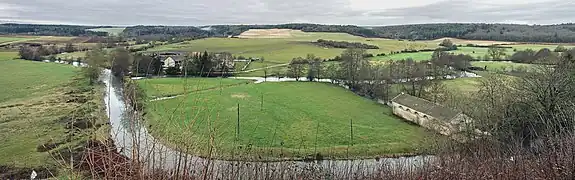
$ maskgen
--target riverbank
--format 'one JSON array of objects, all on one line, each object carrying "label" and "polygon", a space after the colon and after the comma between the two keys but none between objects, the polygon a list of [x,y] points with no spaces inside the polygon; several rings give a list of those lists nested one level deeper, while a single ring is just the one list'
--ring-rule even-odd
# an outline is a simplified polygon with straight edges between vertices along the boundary
[{"label": "riverbank", "polygon": [[67,65],[20,60],[0,60],[0,71],[6,76],[0,76],[0,86],[6,87],[0,90],[0,135],[2,142],[0,149],[0,179],[12,178],[19,179],[29,178],[32,169],[37,172],[39,178],[72,177],[79,172],[73,171],[75,165],[71,165],[70,158],[77,164],[81,161],[81,153],[87,140],[93,139],[102,140],[109,139],[109,134],[106,129],[107,123],[102,102],[104,94],[101,84],[89,85],[86,80],[78,76],[79,68]]}]

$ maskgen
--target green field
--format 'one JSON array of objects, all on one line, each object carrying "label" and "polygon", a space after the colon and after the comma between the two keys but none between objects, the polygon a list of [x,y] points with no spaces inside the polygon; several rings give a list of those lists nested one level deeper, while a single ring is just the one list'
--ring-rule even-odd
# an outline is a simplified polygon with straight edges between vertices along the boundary
[{"label": "green field", "polygon": [[[343,88],[325,83],[301,82],[283,82],[277,83],[247,84],[225,88],[221,92],[217,89],[197,92],[173,99],[149,102],[146,107],[147,114],[145,118],[154,136],[177,148],[187,148],[194,153],[206,156],[211,135],[213,134],[214,154],[221,158],[229,158],[235,147],[241,146],[245,149],[238,150],[253,158],[255,154],[265,157],[277,158],[281,157],[298,158],[311,154],[320,153],[324,156],[341,158],[377,156],[404,153],[412,153],[425,144],[423,140],[434,135],[419,127],[405,122],[392,115],[390,108],[354,94]],[[240,131],[239,139],[235,141],[237,122],[237,107],[239,103],[240,109]],[[350,120],[353,120],[353,147],[350,143]],[[251,151],[245,152],[247,146]],[[148,88],[147,91],[154,91]]]},{"label": "green field", "polygon": [[250,69],[266,66],[270,64],[280,64],[289,63],[294,57],[304,57],[308,54],[313,54],[322,58],[332,58],[341,54],[344,49],[332,48],[324,48],[311,44],[311,42],[321,39],[355,42],[377,45],[381,49],[372,50],[368,50],[369,53],[377,54],[400,50],[407,48],[423,49],[424,48],[436,47],[437,45],[421,42],[414,42],[374,38],[365,38],[351,35],[344,33],[317,33],[297,32],[292,32],[292,36],[288,38],[255,38],[251,39],[237,38],[209,38],[183,42],[179,43],[163,45],[147,50],[150,51],[184,51],[199,52],[203,51],[222,52],[229,52],[237,56],[252,57],[256,58],[265,57],[264,63],[254,64]]},{"label": "green field", "polygon": [[483,68],[486,67],[488,71],[498,71],[496,70],[509,71],[510,69],[523,68],[529,68],[535,66],[532,64],[518,63],[503,61],[475,61],[470,63],[474,66]]},{"label": "green field", "polygon": [[52,157],[46,152],[37,152],[37,146],[48,141],[50,139],[61,139],[65,133],[63,126],[57,121],[60,116],[67,113],[73,108],[73,104],[58,103],[63,101],[64,93],[62,90],[65,85],[71,81],[72,77],[76,74],[76,69],[70,66],[48,63],[27,61],[23,60],[9,60],[2,56],[0,62],[0,95],[0,145],[0,165],[13,165],[19,167],[38,167],[49,166],[47,162],[51,162]]},{"label": "green field", "polygon": [[160,79],[148,79],[138,80],[138,84],[144,89],[146,90],[146,95],[149,97],[162,97],[166,96],[183,94],[192,92],[197,91],[210,89],[229,86],[244,84],[252,82],[248,80],[239,80],[223,78],[162,78]]},{"label": "green field", "polygon": [[[430,59],[433,52],[418,52],[414,53],[402,53],[384,56],[379,56],[371,58],[371,60],[379,61],[384,60],[400,60],[410,58],[417,61],[428,60]],[[470,55],[475,58],[480,59],[484,57],[487,54],[488,48],[470,47],[458,47],[458,49],[453,51],[449,51],[449,53],[458,54],[463,54]],[[531,49],[537,51],[543,48],[548,48],[554,50],[558,45],[549,45],[527,44],[523,44],[519,45],[503,45],[507,47],[513,47],[506,49],[506,54],[511,56],[514,52],[514,49],[518,50],[522,50]],[[567,48],[572,48],[575,46],[564,46]]]},{"label": "green field", "polygon": [[33,39],[33,38],[28,37],[14,36],[0,36],[0,44],[9,43],[11,42],[22,41]]},{"label": "green field", "polygon": [[118,28],[102,28],[92,29],[88,29],[88,31],[101,32],[106,32],[110,34],[108,35],[118,35],[124,31],[125,27],[122,27]]},{"label": "green field", "polygon": [[[224,52],[229,52],[237,56],[252,57],[264,57],[266,62],[254,63],[249,69],[259,68],[279,64],[289,63],[294,57],[304,57],[308,54],[313,54],[322,58],[332,58],[341,54],[344,49],[330,48],[324,48],[311,44],[311,42],[321,39],[354,42],[376,45],[381,49],[371,50],[367,50],[367,52],[376,55],[384,52],[388,56],[378,56],[370,59],[375,61],[388,60],[398,60],[410,58],[418,61],[430,59],[432,52],[405,53],[390,55],[390,51],[398,51],[406,49],[426,49],[438,47],[439,41],[405,41],[376,38],[365,38],[342,33],[303,32],[299,31],[291,31],[286,37],[272,38],[267,37],[257,38],[230,38],[209,38],[183,42],[179,43],[160,45],[147,51],[184,51],[197,52],[201,51]],[[467,54],[477,58],[483,58],[487,52],[488,48],[465,47],[466,44],[484,44],[488,43],[503,44],[509,44],[509,42],[483,41],[478,41],[458,39],[452,40],[464,46],[450,53],[461,54]],[[514,49],[519,50],[531,49],[538,50],[542,48],[547,48],[554,49],[558,45],[548,44],[514,44],[505,46],[514,47],[507,50],[507,54],[511,55]],[[262,70],[245,74],[248,75],[263,76]],[[574,47],[572,46],[565,46],[568,48]]]}]

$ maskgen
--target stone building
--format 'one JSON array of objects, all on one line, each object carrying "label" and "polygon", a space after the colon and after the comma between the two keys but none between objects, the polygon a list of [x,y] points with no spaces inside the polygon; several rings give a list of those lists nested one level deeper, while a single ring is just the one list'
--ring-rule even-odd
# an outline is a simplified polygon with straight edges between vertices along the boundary
[{"label": "stone building", "polygon": [[402,93],[391,100],[391,104],[394,114],[408,121],[412,122],[428,129],[434,130],[443,135],[450,136],[465,130],[466,124],[471,123],[471,119],[460,111],[457,111],[440,105],[421,98],[416,97],[403,93]]}]

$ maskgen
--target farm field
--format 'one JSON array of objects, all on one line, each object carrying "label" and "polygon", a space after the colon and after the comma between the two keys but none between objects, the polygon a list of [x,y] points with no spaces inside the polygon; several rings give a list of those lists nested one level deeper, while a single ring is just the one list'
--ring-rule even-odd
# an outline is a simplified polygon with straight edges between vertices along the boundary
[{"label": "farm field", "polygon": [[471,65],[482,68],[487,67],[488,72],[489,71],[493,71],[500,70],[506,71],[510,69],[518,68],[522,67],[523,68],[529,68],[535,66],[532,64],[518,63],[503,61],[473,61],[475,62],[471,62]]},{"label": "farm field", "polygon": [[[402,53],[384,56],[377,56],[370,59],[376,61],[387,60],[400,60],[404,59],[411,58],[416,61],[429,60],[434,52],[418,52],[414,53]],[[458,49],[453,51],[449,51],[449,53],[458,54],[463,54],[470,55],[475,58],[483,58],[487,54],[488,48],[470,47],[458,47]],[[503,45],[507,47],[513,47],[506,49],[506,55],[510,55],[514,53],[514,49],[518,50],[522,50],[531,49],[537,51],[543,48],[547,48],[553,51],[558,45],[549,45],[527,44],[523,44],[519,45]],[[575,46],[564,46],[567,48],[574,48]]]},{"label": "farm field", "polygon": [[30,40],[35,38],[30,37],[18,36],[0,36],[0,44],[8,43],[12,42],[16,42]]},{"label": "farm field", "polygon": [[72,78],[76,73],[76,69],[71,66],[49,63],[27,61],[6,59],[5,56],[0,56],[0,88],[0,108],[0,142],[3,146],[0,146],[0,164],[7,165],[13,165],[17,167],[49,167],[51,162],[53,162],[52,157],[46,152],[38,152],[37,147],[41,144],[47,142],[51,139],[58,140],[64,138],[64,126],[58,122],[58,118],[62,115],[67,113],[76,106],[73,102],[69,104],[65,103],[66,96],[64,94],[66,85],[71,82]]},{"label": "farm field", "polygon": [[312,33],[290,30],[288,36],[275,36],[276,38],[266,38],[264,33],[264,38],[258,38],[259,36],[253,35],[249,38],[209,38],[159,46],[148,50],[149,51],[205,51],[220,52],[224,51],[229,52],[237,56],[252,57],[257,58],[264,57],[265,61],[275,64],[289,63],[294,57],[304,57],[308,54],[313,54],[322,58],[332,58],[341,54],[344,49],[334,48],[324,48],[311,44],[311,42],[321,39],[355,42],[377,45],[381,49],[368,50],[369,53],[387,53],[411,47],[417,49],[436,47],[438,46],[434,44],[375,38],[365,38],[351,35],[344,33]]},{"label": "farm field", "polygon": [[220,86],[224,87],[225,86],[245,84],[253,81],[248,80],[239,80],[223,78],[162,78],[158,79],[146,79],[138,80],[138,85],[145,90],[147,97],[160,97],[173,95],[177,95],[197,91],[210,89],[215,88],[219,89]]},{"label": "farm field", "polygon": [[[346,89],[327,83],[305,82],[284,82],[278,83],[247,84],[225,88],[221,91],[217,90],[201,91],[173,99],[149,102],[146,107],[147,112],[145,118],[153,135],[173,146],[188,149],[196,154],[207,155],[211,135],[213,135],[215,155],[221,158],[230,158],[235,147],[242,146],[237,151],[249,157],[282,158],[299,158],[318,153],[325,157],[362,157],[409,153],[413,153],[426,144],[425,138],[434,138],[434,134],[414,125],[405,122],[392,115],[391,109],[356,95]],[[238,103],[240,107],[240,132],[236,142],[237,112]],[[353,147],[350,143],[350,120],[353,120]]]},{"label": "farm field", "polygon": [[18,57],[18,52],[10,51],[0,51],[0,61],[10,60],[14,59]]},{"label": "farm field", "polygon": [[[253,69],[260,68],[276,64],[283,64],[287,63],[296,57],[304,57],[308,54],[313,54],[322,58],[332,58],[341,54],[344,49],[332,48],[323,48],[310,43],[320,39],[366,43],[365,44],[377,45],[380,49],[372,50],[366,52],[376,55],[384,52],[388,56],[377,56],[370,59],[374,61],[391,60],[398,60],[411,58],[417,61],[428,60],[433,52],[404,53],[389,55],[391,51],[399,51],[405,49],[423,49],[436,48],[443,39],[427,41],[410,41],[375,38],[365,38],[342,33],[303,32],[297,30],[275,29],[263,29],[261,30],[250,30],[243,33],[237,38],[209,38],[183,42],[179,43],[162,45],[148,50],[149,51],[196,51],[229,52],[237,56],[252,57],[257,58],[264,57],[266,62],[262,63],[254,63],[248,69]],[[513,49],[520,50],[531,49],[538,50],[542,48],[554,49],[558,45],[550,44],[521,44],[506,42],[469,40],[450,38],[454,43],[464,45],[457,50],[450,52],[457,54],[468,54],[476,58],[482,58],[487,52],[488,48],[470,47],[465,47],[466,44],[490,45],[495,44],[503,44],[512,48],[507,49],[507,54],[513,54]],[[244,73],[247,75],[252,75],[263,76],[264,73],[259,71]],[[566,46],[566,48],[571,48],[575,46]]]}]

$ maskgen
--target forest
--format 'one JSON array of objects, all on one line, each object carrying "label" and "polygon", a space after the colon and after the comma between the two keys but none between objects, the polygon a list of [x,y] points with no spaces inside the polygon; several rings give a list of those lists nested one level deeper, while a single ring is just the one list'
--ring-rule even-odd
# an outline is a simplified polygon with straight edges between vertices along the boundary
[{"label": "forest", "polygon": [[460,38],[464,39],[477,40],[509,41],[518,42],[540,42],[563,43],[575,42],[575,24],[543,25],[529,25],[507,24],[468,24],[452,23],[450,24],[426,24],[408,25],[388,26],[372,27],[372,30],[377,32],[380,37],[399,39],[426,40],[436,39],[446,37]]},{"label": "forest", "polygon": [[210,37],[214,36],[214,33],[200,29],[201,28],[190,26],[135,26],[131,27],[127,27],[123,32],[123,35],[127,37],[137,37],[142,39],[153,40],[160,40],[165,41],[170,40],[174,38],[179,38],[196,39]]},{"label": "forest", "polygon": [[273,28],[301,30],[305,32],[338,32],[347,33],[358,36],[372,38],[385,38],[419,40],[429,40],[447,37],[460,38],[474,40],[510,41],[517,42],[539,42],[562,43],[575,42],[575,24],[543,25],[492,24],[466,23],[447,23],[445,24],[425,24],[363,27],[351,25],[332,25],[310,24],[290,24],[268,25],[219,25],[195,27],[191,26],[138,26],[126,28],[124,33],[130,37],[143,36],[151,36],[168,35],[172,37],[205,38],[203,37],[222,37],[235,36],[250,29],[269,29]]},{"label": "forest", "polygon": [[343,48],[343,49],[348,48],[352,48],[371,49],[379,49],[379,47],[374,45],[367,44],[356,42],[336,41],[330,40],[326,40],[320,39],[313,43],[315,44],[322,47],[335,48]]},{"label": "forest", "polygon": [[[301,30],[305,32],[337,32],[346,33],[358,36],[372,38],[385,38],[419,40],[429,40],[448,37],[476,40],[511,41],[514,42],[535,42],[566,43],[575,42],[575,24],[539,25],[500,24],[466,23],[422,24],[387,26],[381,26],[363,27],[351,25],[330,25],[294,23],[295,24],[263,25],[224,25],[202,26],[198,27],[190,26],[137,26],[127,27],[123,32],[124,36],[129,37],[138,37],[142,39],[163,40],[186,39],[186,40],[210,37],[222,37],[235,36],[250,29],[269,29],[273,28]],[[0,34],[15,34],[61,36],[104,36],[109,35],[105,32],[99,32],[85,31],[88,29],[110,27],[108,26],[88,26],[66,25],[45,25],[23,24],[0,24]]]},{"label": "forest", "polygon": [[66,25],[49,25],[27,24],[0,24],[0,34],[16,34],[33,35],[56,36],[106,36],[109,34],[105,32],[99,32],[87,31],[87,29],[101,28],[105,28],[110,26],[88,26]]}]

